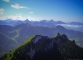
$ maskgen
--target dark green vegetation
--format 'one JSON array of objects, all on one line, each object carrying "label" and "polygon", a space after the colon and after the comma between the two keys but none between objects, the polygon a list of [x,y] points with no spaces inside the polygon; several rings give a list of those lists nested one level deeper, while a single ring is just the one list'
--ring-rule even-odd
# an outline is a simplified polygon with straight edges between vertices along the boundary
[{"label": "dark green vegetation", "polygon": [[[0,57],[6,53],[10,52],[9,51],[14,49],[19,46],[30,36],[37,35],[41,35],[50,37],[54,37],[56,33],[57,34],[59,32],[62,34],[66,34],[68,37],[69,38],[73,39],[73,38],[77,38],[76,39],[73,40],[76,40],[76,44],[77,42],[79,46],[83,47],[83,43],[82,45],[83,41],[83,33],[78,31],[70,30],[68,30],[61,26],[55,26],[49,27],[37,26],[33,26],[27,23],[21,23],[23,24],[19,24],[13,27],[12,26],[4,25],[0,25]],[[78,41],[77,37],[78,38],[80,38]]]},{"label": "dark green vegetation", "polygon": [[65,34],[62,34],[62,35],[58,33],[54,38],[50,38],[46,36],[36,35],[35,37],[33,36],[26,40],[21,46],[16,49],[11,51],[7,54],[2,57],[1,59],[4,60],[61,60],[74,59],[72,60],[77,59],[83,59],[83,49],[77,45],[76,46],[75,40],[72,41],[71,42]]}]

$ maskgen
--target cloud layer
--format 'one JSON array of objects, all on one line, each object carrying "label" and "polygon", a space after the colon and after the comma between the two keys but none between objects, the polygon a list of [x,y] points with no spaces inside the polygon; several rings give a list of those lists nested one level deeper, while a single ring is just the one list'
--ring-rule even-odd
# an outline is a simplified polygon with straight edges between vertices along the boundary
[{"label": "cloud layer", "polygon": [[4,0],[2,1],[9,2],[10,2],[10,0]]},{"label": "cloud layer", "polygon": [[56,24],[59,25],[66,27],[73,27],[78,28],[79,27],[83,27],[82,25],[77,25],[65,24]]},{"label": "cloud layer", "polygon": [[1,16],[4,12],[4,9],[2,8],[0,8],[0,14]]},{"label": "cloud layer", "polygon": [[19,4],[18,4],[11,5],[12,8],[19,9],[21,8],[30,9],[24,6],[20,6]]},{"label": "cloud layer", "polygon": [[30,12],[28,13],[33,14],[33,12]]},{"label": "cloud layer", "polygon": [[22,20],[22,21],[27,19],[31,19],[31,17],[30,16],[24,17],[23,18],[22,13],[19,14],[6,16],[0,16],[0,20],[5,20],[9,19],[16,20]]}]

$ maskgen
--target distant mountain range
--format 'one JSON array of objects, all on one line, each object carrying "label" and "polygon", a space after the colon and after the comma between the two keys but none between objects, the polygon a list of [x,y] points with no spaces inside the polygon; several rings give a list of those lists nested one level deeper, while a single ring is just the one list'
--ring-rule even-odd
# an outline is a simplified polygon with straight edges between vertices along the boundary
[{"label": "distant mountain range", "polygon": [[48,20],[50,21],[46,20],[36,21],[31,21],[27,19],[23,21],[19,20],[14,20],[9,19],[5,20],[0,20],[0,25],[6,25],[15,26],[19,24],[25,23],[29,23],[31,25],[36,26],[40,26],[49,27],[53,26],[60,25],[68,29],[70,29],[83,32],[83,23],[77,22],[64,22],[60,21]]},{"label": "distant mountain range", "polygon": [[72,41],[71,42],[65,34],[62,34],[62,35],[58,33],[55,37],[51,38],[47,37],[49,36],[44,36],[38,35],[29,37],[26,41],[17,48],[4,55],[1,59],[2,60],[63,60],[72,59],[72,60],[76,59],[80,60],[78,59],[83,59],[83,49],[77,45],[75,44],[75,40]]},{"label": "distant mountain range", "polygon": [[9,25],[13,26],[23,23],[28,23],[35,26],[47,26],[45,27],[49,26],[53,26],[59,24],[64,24],[77,25],[82,25],[83,27],[83,23],[77,22],[64,22],[60,21],[48,20],[50,21],[46,20],[35,21],[31,21],[27,19],[23,21],[19,20],[14,20],[9,19],[5,20],[0,20],[0,25]]},{"label": "distant mountain range", "polygon": [[56,21],[52,20],[48,21],[47,20],[35,21],[30,21],[27,19],[24,21],[18,20],[14,20],[8,19],[6,20],[0,20],[0,25],[9,25],[13,26],[23,23],[28,23],[35,26],[46,26],[44,27],[54,26],[56,24],[66,24],[64,22],[60,21]]}]

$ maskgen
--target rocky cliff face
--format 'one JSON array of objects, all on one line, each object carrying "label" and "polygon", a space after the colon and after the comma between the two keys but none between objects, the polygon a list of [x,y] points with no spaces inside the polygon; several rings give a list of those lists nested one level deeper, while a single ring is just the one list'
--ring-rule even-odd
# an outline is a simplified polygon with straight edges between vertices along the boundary
[{"label": "rocky cliff face", "polygon": [[[22,60],[27,60],[28,58],[29,60],[49,60],[50,59],[50,60],[52,59],[52,60],[58,59],[58,60],[63,60],[63,58],[59,50],[58,50],[58,47],[56,43],[53,42],[53,40],[50,38],[46,36],[37,35],[31,41],[32,41],[24,46],[24,47],[22,47],[16,51],[14,55],[15,57],[12,58],[13,60],[18,59],[19,60],[19,59],[22,59]],[[16,58],[15,57],[16,57]],[[19,58],[18,58],[19,57]]]}]

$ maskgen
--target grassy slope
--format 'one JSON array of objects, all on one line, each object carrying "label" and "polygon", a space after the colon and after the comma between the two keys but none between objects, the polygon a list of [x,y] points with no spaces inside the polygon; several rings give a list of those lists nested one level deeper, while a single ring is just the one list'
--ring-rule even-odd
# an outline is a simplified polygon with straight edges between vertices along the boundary
[{"label": "grassy slope", "polygon": [[[32,40],[33,37],[34,39],[34,36],[29,37],[22,45],[21,45],[17,48],[8,53],[6,58],[2,59],[5,60],[11,60],[12,56],[13,58],[13,53],[19,48],[22,46],[23,46]],[[11,58],[10,56],[11,53]]]},{"label": "grassy slope", "polygon": [[[4,35],[5,37],[11,40],[14,40],[12,39],[8,36],[0,32],[0,34]],[[0,55],[4,55],[2,54],[6,52],[1,52]],[[13,41],[18,42],[16,40]]]}]

